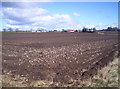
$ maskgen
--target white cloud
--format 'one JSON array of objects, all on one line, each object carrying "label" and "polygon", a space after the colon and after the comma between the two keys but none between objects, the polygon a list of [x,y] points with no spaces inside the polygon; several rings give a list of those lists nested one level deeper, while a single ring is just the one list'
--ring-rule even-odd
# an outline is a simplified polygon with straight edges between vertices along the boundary
[{"label": "white cloud", "polygon": [[76,28],[81,29],[83,28],[83,26],[79,24],[78,25],[77,23]]},{"label": "white cloud", "polygon": [[9,28],[21,28],[19,26],[15,25],[6,24],[6,27]]},{"label": "white cloud", "polygon": [[0,13],[0,19],[3,18],[3,14],[1,10]]},{"label": "white cloud", "polygon": [[95,24],[95,28],[100,30],[105,29],[107,29],[109,27],[118,27],[118,23],[105,24],[100,23],[96,25]]},{"label": "white cloud", "polygon": [[[28,3],[23,3],[25,4],[22,3],[24,2],[20,3],[12,4],[14,3],[8,4],[10,3],[5,3],[3,9],[1,13],[0,11],[0,16],[3,16],[7,23],[9,23],[5,26],[7,27],[18,28],[23,29],[21,28],[28,29],[32,29],[30,28],[36,29],[42,27],[42,28],[51,29],[53,30],[54,29],[72,28],[78,29],[82,29],[83,27],[82,25],[75,21],[67,14],[58,14],[50,15],[50,11],[47,10],[43,8],[41,8],[35,3],[32,4],[32,2]],[[96,27],[97,29],[101,29],[107,26],[102,26],[104,25],[100,23],[97,25],[89,24],[84,27],[91,28]],[[80,16],[80,14],[75,12],[72,14],[75,16]],[[25,5],[26,4],[26,6],[22,7],[22,4]],[[111,25],[113,26],[117,25],[115,24]]]},{"label": "white cloud", "polygon": [[[22,27],[25,27],[27,25],[31,26],[28,28],[33,28],[42,27],[54,29],[61,28],[69,27],[69,28],[74,26],[75,28],[76,22],[67,14],[59,14],[49,15],[50,12],[48,10],[41,8],[35,4],[33,2],[33,6],[31,2],[29,3],[22,3],[24,2],[20,3],[14,3],[10,2],[12,3],[4,3],[3,6],[4,6],[3,10],[3,14],[4,20],[6,20],[7,23],[11,25],[16,25],[16,26],[18,25]],[[23,8],[21,4],[25,4],[28,5]]]},{"label": "white cloud", "polygon": [[94,25],[87,25],[84,27],[89,28],[94,28],[96,26]]},{"label": "white cloud", "polygon": [[54,0],[0,0],[3,2],[52,2],[56,0]]},{"label": "white cloud", "polygon": [[75,12],[72,14],[75,16],[80,16],[80,14]]},{"label": "white cloud", "polygon": [[3,8],[3,11],[4,19],[6,19],[6,21],[10,24],[25,24],[32,23],[31,20],[31,19],[36,17],[37,16],[41,16],[46,14],[50,12],[49,11],[45,9],[41,8],[36,8],[38,7],[34,8],[31,8],[27,9],[29,8],[24,9],[18,8]]},{"label": "white cloud", "polygon": [[[71,27],[76,24],[75,22],[69,15],[65,14],[60,14],[50,15],[46,15],[50,12],[48,10],[41,8],[36,8],[28,10],[27,9],[13,8],[4,8],[3,14],[4,12],[4,17],[7,22],[8,23],[12,25],[14,24],[15,25],[32,25],[33,28],[37,26],[42,27],[52,28],[57,29],[55,28],[69,27],[67,26]],[[20,26],[23,27],[25,26]],[[38,13],[35,13],[36,12]]]},{"label": "white cloud", "polygon": [[113,22],[112,27],[118,27],[118,23],[114,23]]},{"label": "white cloud", "polygon": [[[67,28],[71,28],[76,27],[77,23],[67,14],[57,14],[49,15],[50,13],[51,12],[43,8],[38,7],[40,6],[40,3],[28,2],[19,2],[21,3],[15,2],[5,2],[1,5],[3,5],[3,9],[2,13],[4,18],[2,19],[6,20],[6,21],[11,27],[15,27],[15,25],[20,27],[21,28],[26,28],[26,29],[30,28],[34,28],[34,29],[39,27],[43,27],[49,29],[54,29]],[[51,0],[47,0],[45,1],[49,1]],[[76,13],[78,17],[78,15],[76,12],[75,15]]]},{"label": "white cloud", "polygon": [[47,27],[50,28],[54,28],[55,29],[64,27],[62,28],[70,26],[68,27],[70,27],[75,25],[76,23],[69,15],[65,14],[56,14],[51,16],[50,15],[46,16],[35,16],[37,17],[30,19],[33,21],[37,21],[32,25],[37,25],[46,27],[47,29]]}]

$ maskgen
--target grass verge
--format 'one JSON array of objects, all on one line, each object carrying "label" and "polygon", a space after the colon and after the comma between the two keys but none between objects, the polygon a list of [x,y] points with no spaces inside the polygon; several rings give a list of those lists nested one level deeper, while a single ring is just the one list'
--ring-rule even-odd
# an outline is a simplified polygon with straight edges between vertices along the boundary
[{"label": "grass verge", "polygon": [[93,76],[94,77],[89,79],[85,81],[84,80],[84,85],[88,87],[118,87],[118,72],[120,74],[119,70],[120,71],[119,69],[118,71],[118,61],[120,58],[117,58],[115,59],[111,62],[105,67],[98,71],[97,75]]}]

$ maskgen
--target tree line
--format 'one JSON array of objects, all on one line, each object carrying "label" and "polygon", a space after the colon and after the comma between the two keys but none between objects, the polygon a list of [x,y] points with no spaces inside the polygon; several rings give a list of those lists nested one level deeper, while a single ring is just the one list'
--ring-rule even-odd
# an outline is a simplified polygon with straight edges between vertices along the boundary
[{"label": "tree line", "polygon": [[[83,32],[95,32],[96,30],[96,28],[90,28],[82,27],[84,28],[80,31]],[[102,31],[120,31],[120,29],[116,27],[109,27],[106,29],[99,30]],[[19,31],[23,31],[18,29],[19,28],[14,29],[10,27],[11,28],[6,28],[8,29],[4,28],[1,30],[4,32],[9,31],[10,32],[14,31],[18,32]],[[75,32],[79,32],[79,30],[75,30]],[[65,33],[65,30],[61,30],[64,31]],[[30,31],[32,30],[31,28]]]}]

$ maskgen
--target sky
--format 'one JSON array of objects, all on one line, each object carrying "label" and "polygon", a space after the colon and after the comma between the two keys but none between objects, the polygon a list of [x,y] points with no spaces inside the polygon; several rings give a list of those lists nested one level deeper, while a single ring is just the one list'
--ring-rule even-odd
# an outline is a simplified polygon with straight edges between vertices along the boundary
[{"label": "sky", "polygon": [[95,27],[97,29],[105,29],[109,26],[113,27],[117,27],[118,25],[118,2],[52,2],[54,1],[49,2],[45,1],[47,2],[4,2],[0,3],[1,4],[0,13],[0,17],[1,21],[0,28],[8,28],[10,27],[15,29],[18,28],[24,30],[29,30],[31,29],[36,30],[39,28],[43,28],[47,30],[53,30],[72,29],[81,29],[84,27],[91,28]]}]

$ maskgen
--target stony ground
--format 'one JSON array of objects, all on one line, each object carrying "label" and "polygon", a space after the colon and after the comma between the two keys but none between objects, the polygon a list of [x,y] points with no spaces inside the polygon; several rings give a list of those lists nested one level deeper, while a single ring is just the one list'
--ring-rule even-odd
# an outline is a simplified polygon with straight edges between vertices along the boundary
[{"label": "stony ground", "polygon": [[[115,33],[100,34],[94,33],[6,33],[4,34],[3,35],[3,54],[2,52],[3,58],[3,76],[7,78],[2,79],[4,80],[7,79],[15,81],[22,81],[24,80],[20,86],[68,86],[83,86],[83,83],[80,81],[84,81],[84,80],[89,78],[98,73],[97,72],[97,71],[105,66],[110,62],[117,56],[118,52],[118,47],[117,49],[118,43],[117,36],[119,36]],[[8,76],[5,75],[10,75]],[[8,83],[10,82],[9,80]]]}]

